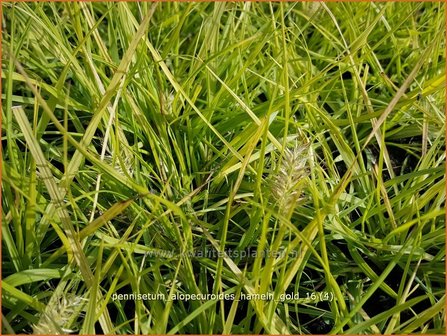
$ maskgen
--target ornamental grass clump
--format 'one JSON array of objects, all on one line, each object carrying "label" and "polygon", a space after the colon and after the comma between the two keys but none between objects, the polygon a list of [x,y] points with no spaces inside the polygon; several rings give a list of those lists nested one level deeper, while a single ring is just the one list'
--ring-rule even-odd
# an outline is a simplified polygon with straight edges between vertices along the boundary
[{"label": "ornamental grass clump", "polygon": [[[62,333],[159,335],[166,334],[445,334],[445,142],[445,45],[445,2],[199,2],[95,1],[45,2],[3,1],[1,147],[2,334]],[[152,293],[165,299],[147,300],[141,296]],[[178,298],[179,294],[192,297],[188,301]]]}]

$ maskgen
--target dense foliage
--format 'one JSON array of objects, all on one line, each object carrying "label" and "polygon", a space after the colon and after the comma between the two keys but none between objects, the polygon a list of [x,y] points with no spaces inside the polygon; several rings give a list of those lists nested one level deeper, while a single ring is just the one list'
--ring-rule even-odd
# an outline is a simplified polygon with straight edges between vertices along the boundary
[{"label": "dense foliage", "polygon": [[334,3],[131,3],[2,3],[2,333],[124,333],[128,334],[255,333],[369,333],[445,333],[445,6],[444,2]]}]

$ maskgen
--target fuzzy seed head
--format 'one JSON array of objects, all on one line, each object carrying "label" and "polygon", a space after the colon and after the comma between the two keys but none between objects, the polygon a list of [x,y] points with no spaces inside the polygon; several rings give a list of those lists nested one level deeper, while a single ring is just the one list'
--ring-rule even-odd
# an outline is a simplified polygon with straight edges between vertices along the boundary
[{"label": "fuzzy seed head", "polygon": [[302,199],[302,193],[308,172],[307,164],[308,162],[308,145],[297,145],[294,147],[285,149],[282,160],[278,169],[272,180],[272,193],[281,211],[286,214]]},{"label": "fuzzy seed head", "polygon": [[55,304],[51,307],[47,307],[45,311],[41,316],[39,322],[33,326],[33,334],[41,334],[52,335],[65,334],[70,333],[75,331],[67,329],[69,320],[70,320],[75,312],[77,307],[81,304],[83,298],[70,294],[72,295],[65,295],[58,299]]}]

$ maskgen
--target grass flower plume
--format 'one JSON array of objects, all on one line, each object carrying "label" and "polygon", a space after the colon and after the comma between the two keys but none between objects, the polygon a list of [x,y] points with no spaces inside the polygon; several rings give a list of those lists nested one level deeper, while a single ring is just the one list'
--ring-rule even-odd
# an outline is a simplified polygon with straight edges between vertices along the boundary
[{"label": "grass flower plume", "polygon": [[285,150],[279,167],[272,181],[272,193],[276,200],[281,212],[288,214],[291,209],[295,207],[298,202],[303,199],[302,194],[308,172],[307,164],[308,164],[309,147],[306,143],[305,145],[297,145],[291,149],[287,148]]},{"label": "grass flower plume", "polygon": [[45,310],[37,324],[33,326],[33,334],[40,334],[52,335],[65,334],[73,332],[75,331],[68,329],[70,320],[77,309],[81,303],[82,299],[81,297],[73,295],[63,295],[55,304]]}]

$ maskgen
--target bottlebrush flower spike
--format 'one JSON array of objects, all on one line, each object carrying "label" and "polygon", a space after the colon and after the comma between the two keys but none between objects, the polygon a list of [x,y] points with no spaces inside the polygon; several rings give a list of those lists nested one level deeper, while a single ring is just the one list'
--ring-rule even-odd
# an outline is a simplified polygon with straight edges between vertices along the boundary
[{"label": "bottlebrush flower spike", "polygon": [[291,149],[286,148],[283,154],[282,160],[278,169],[272,180],[272,193],[275,198],[280,209],[284,214],[288,214],[291,209],[295,207],[298,202],[302,199],[302,194],[308,172],[308,167],[307,167],[309,152],[309,144],[300,145],[298,144]]}]

